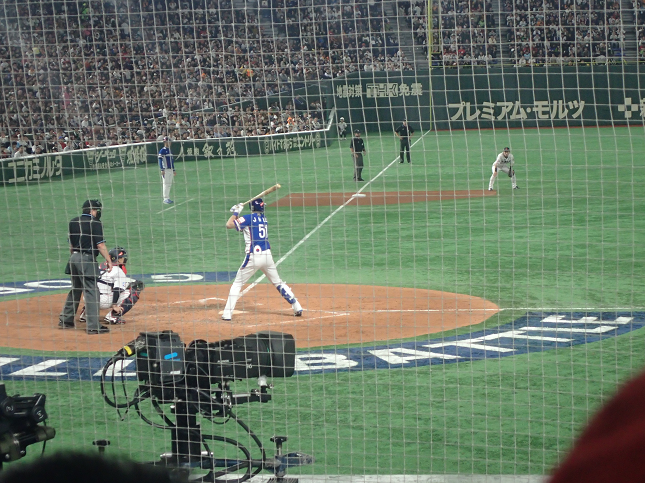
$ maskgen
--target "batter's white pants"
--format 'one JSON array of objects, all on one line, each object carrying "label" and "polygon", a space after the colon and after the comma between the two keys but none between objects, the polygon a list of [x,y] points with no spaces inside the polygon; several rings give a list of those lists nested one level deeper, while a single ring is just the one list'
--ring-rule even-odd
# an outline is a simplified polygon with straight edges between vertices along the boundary
[{"label": "batter's white pants", "polygon": [[162,178],[163,188],[163,200],[170,199],[170,192],[174,177],[174,173],[172,169],[166,169]]},{"label": "batter's white pants", "polygon": [[292,308],[295,313],[301,312],[302,308],[289,287],[283,282],[278,273],[270,250],[247,254],[241,266],[231,287],[222,317],[226,319],[230,319],[236,304],[241,295],[241,289],[258,270],[261,270],[273,285],[279,290],[286,290],[287,295],[293,298]]},{"label": "batter's white pants", "polygon": [[[111,290],[110,293],[100,293],[100,308],[103,309],[112,308],[113,302],[112,304],[113,296]],[[121,305],[122,302],[130,296],[131,292],[130,290],[126,290],[121,293],[117,302],[117,305]]]},{"label": "batter's white pants", "polygon": [[[493,189],[494,183],[497,176],[500,171],[505,173],[507,176],[511,168],[509,167],[497,167],[497,171],[495,166],[493,164],[492,169],[492,175],[489,181],[489,189]],[[517,186],[515,174],[513,171],[513,175],[511,179],[512,181],[512,188],[515,188]]]}]

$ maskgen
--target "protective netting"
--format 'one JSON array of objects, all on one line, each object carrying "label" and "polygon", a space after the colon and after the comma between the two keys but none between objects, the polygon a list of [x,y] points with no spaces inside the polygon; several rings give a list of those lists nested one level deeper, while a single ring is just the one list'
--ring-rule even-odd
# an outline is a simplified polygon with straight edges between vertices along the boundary
[{"label": "protective netting", "polygon": [[[642,277],[645,228],[643,220],[645,77],[637,60],[643,56],[645,3],[602,0],[183,0],[110,0],[96,1],[2,0],[0,6],[0,171],[5,209],[0,211],[0,327],[0,378],[11,393],[46,393],[54,448],[93,450],[93,440],[111,439],[109,452],[145,462],[180,446],[176,439],[188,438],[189,451],[204,449],[197,432],[220,436],[208,441],[216,457],[251,459],[231,440],[253,448],[255,462],[263,456],[247,427],[224,428],[223,420],[245,420],[271,455],[274,435],[288,435],[287,448],[315,456],[315,464],[289,470],[303,479],[346,481],[371,475],[392,482],[443,474],[446,481],[487,477],[492,481],[541,481],[564,456],[596,408],[645,363],[641,340],[645,319]],[[114,314],[109,292],[98,321],[111,332],[88,335],[86,313],[60,319],[70,279],[63,271],[69,255],[68,222],[92,199],[101,199],[107,248],[123,247],[128,253],[126,290],[114,300],[128,311]],[[224,359],[235,345],[242,380],[230,384],[244,396],[233,398],[226,381],[215,396],[216,411],[199,391],[179,407],[201,423],[186,418],[179,433],[151,427],[137,417],[137,409],[166,427],[177,414],[175,402],[188,392],[182,350],[204,363],[209,345],[260,331],[292,333],[296,351],[288,369],[270,381],[242,356],[251,347],[264,364],[281,337],[264,335],[209,347]],[[255,217],[257,238],[269,234],[278,278],[255,274],[235,290],[236,304],[226,304],[237,273],[268,246],[238,232]],[[279,183],[281,187],[264,195],[266,220],[248,211],[250,198]],[[218,375],[192,374],[204,390],[224,380],[219,360],[211,367]],[[125,415],[113,412],[132,396],[142,401]],[[108,373],[127,388],[103,386],[105,401],[98,383]],[[154,345],[157,366],[138,358]],[[139,334],[175,330],[175,335],[152,336]],[[136,389],[154,380],[159,388]]]}]

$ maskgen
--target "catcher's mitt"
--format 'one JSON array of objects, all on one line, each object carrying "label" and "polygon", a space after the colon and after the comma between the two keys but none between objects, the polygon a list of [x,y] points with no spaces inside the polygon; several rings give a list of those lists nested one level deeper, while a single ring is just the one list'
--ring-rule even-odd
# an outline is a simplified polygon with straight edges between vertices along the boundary
[{"label": "catcher's mitt", "polygon": [[509,168],[508,175],[510,177],[512,177],[514,174],[514,170],[511,168]]},{"label": "catcher's mitt", "polygon": [[135,280],[135,281],[130,283],[130,287],[129,287],[131,291],[141,292],[144,288],[145,286],[144,282],[139,280]]}]

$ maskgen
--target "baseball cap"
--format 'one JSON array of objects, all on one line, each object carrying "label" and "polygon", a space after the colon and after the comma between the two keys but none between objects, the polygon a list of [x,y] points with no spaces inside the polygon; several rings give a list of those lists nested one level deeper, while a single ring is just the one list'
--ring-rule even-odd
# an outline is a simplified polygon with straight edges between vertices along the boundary
[{"label": "baseball cap", "polygon": [[504,150],[505,151],[510,151],[510,148],[509,147],[505,147]]},{"label": "baseball cap", "polygon": [[169,137],[168,136],[164,136],[163,139],[164,142],[169,141]]}]

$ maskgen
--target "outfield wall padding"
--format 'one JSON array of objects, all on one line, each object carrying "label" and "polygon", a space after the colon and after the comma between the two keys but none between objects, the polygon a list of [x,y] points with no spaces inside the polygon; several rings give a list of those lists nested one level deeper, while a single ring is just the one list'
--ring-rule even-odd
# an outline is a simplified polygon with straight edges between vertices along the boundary
[{"label": "outfield wall padding", "polygon": [[[6,159],[0,161],[0,183],[4,186],[78,177],[102,171],[125,169],[158,162],[158,152],[162,145],[161,141],[132,145],[89,149],[52,154]],[[329,136],[328,131],[317,131],[243,138],[226,138],[203,140],[172,142],[171,149],[178,162],[223,158],[231,158],[250,155],[267,155],[289,151],[327,147],[334,141],[335,136]]]},{"label": "outfield wall padding", "polygon": [[641,73],[638,65],[599,65],[517,68],[512,66],[498,67],[437,68],[430,71],[402,72],[368,72],[354,73],[345,78],[334,80],[334,98],[338,116],[344,116],[350,127],[381,133],[391,131],[406,117],[416,129],[453,130],[470,129],[598,126],[642,124],[645,111],[645,74]]}]

